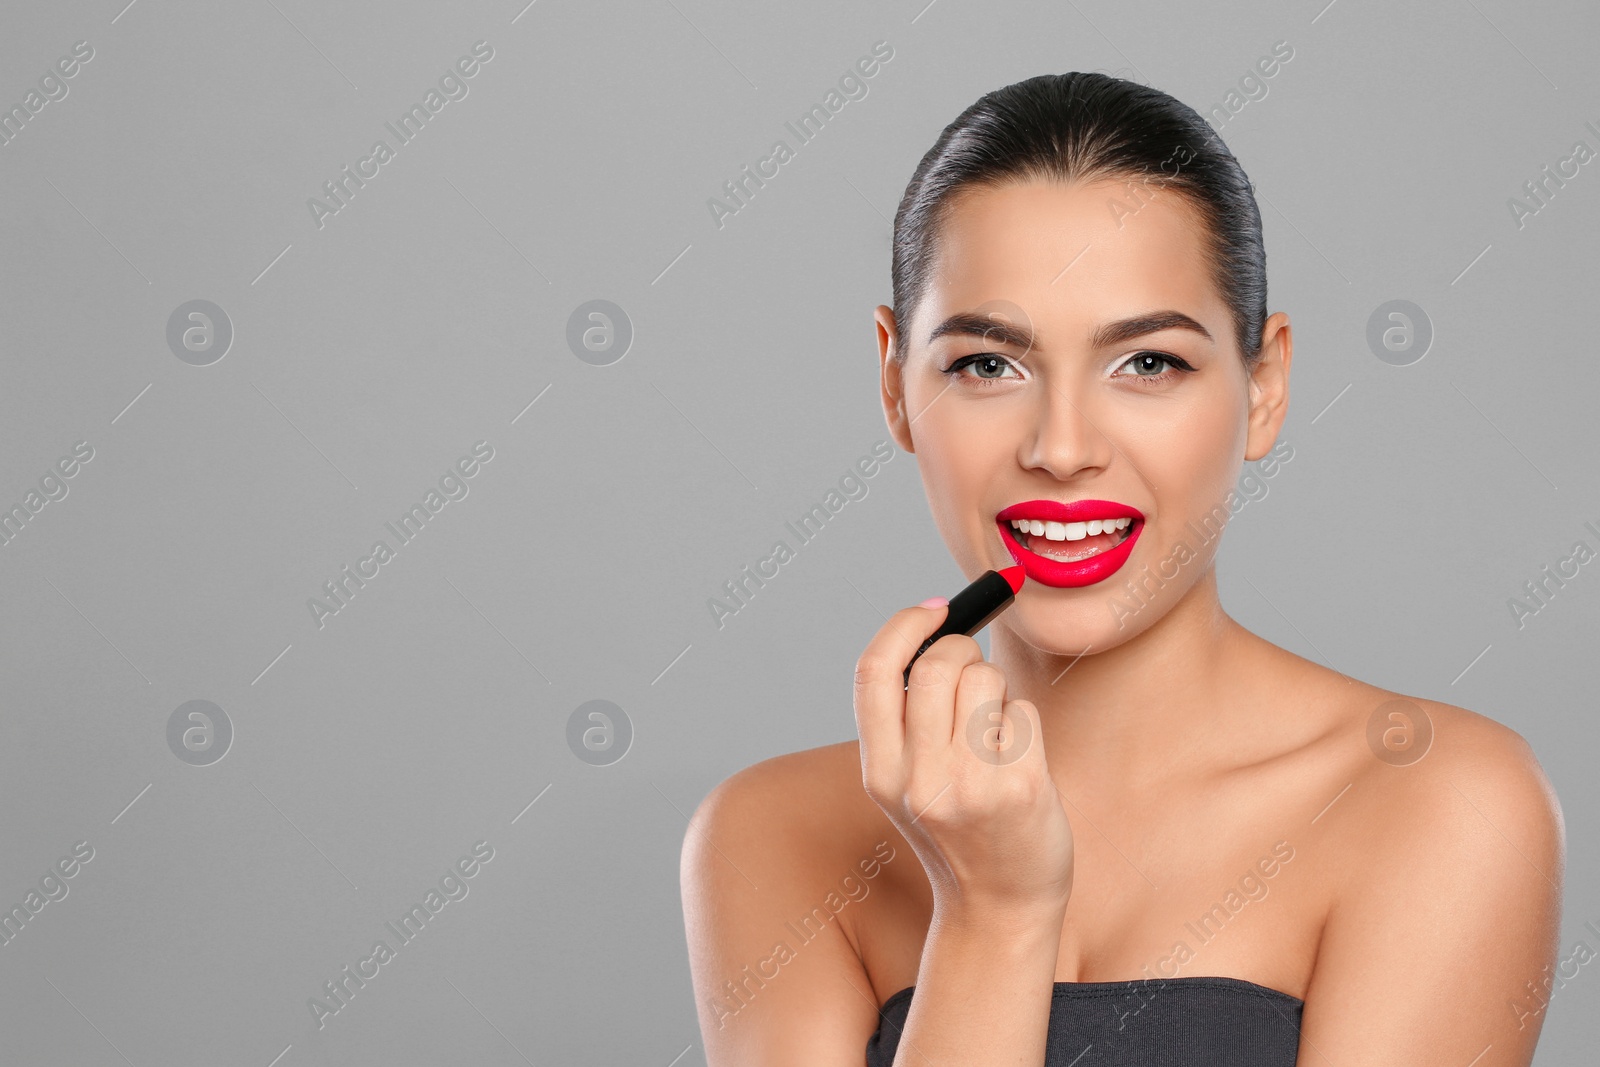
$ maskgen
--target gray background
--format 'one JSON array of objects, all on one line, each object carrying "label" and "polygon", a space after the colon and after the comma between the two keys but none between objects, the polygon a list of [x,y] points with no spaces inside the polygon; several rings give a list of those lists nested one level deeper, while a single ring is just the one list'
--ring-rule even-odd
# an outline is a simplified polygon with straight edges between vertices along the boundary
[{"label": "gray background", "polygon": [[[961,586],[904,452],[721,629],[706,606],[886,434],[878,404],[871,307],[889,299],[889,221],[912,168],[943,126],[983,92],[1037,73],[1098,68],[1147,82],[1208,113],[1282,39],[1295,55],[1220,131],[1259,188],[1275,309],[1291,312],[1298,342],[1285,439],[1295,454],[1227,533],[1218,569],[1227,610],[1283,647],[1377,684],[1474,708],[1529,738],[1563,800],[1570,850],[1562,955],[1600,918],[1594,703],[1600,568],[1590,564],[1520,629],[1506,602],[1600,523],[1592,409],[1600,372],[1591,343],[1600,164],[1589,164],[1520,228],[1506,202],[1600,124],[1596,9],[1580,3],[1245,4],[882,2],[762,6],[693,1],[386,4],[110,2],[9,5],[0,39],[0,105],[12,107],[81,39],[95,54],[0,153],[4,375],[0,382],[0,507],[17,505],[79,440],[95,454],[0,552],[3,737],[0,748],[0,904],[9,909],[80,839],[95,855],[0,953],[0,1059],[9,1064],[702,1063],[676,871],[687,816],[718,780],[766,756],[852,738],[851,666],[887,612]],[[321,1030],[306,1005],[480,839],[495,858]],[[776,140],[880,39],[895,53],[813,141],[719,229],[705,203]],[[495,52],[454,100],[319,229],[306,206],[481,39]],[[1538,1064],[1591,1063],[1600,1029],[1600,967],[1588,965],[1551,1002]],[[1367,346],[1368,316],[1394,298],[1418,303],[1436,331],[1425,359],[1393,367]],[[568,349],[567,318],[593,298],[619,304],[636,333],[624,359],[596,367]],[[220,305],[236,334],[220,362],[190,366],[167,345],[168,316],[194,298]],[[195,767],[168,749],[168,717],[196,698],[221,706],[235,733],[223,760]],[[623,760],[590,766],[565,741],[573,710],[595,698],[616,702],[635,732]],[[482,439],[495,455],[405,547],[385,531]],[[320,629],[306,603],[382,537],[396,557]]]}]

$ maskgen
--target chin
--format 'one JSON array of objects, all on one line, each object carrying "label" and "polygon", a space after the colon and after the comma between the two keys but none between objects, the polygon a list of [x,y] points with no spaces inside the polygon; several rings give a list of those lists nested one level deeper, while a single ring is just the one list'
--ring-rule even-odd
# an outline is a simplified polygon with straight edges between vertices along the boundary
[{"label": "chin", "polygon": [[1019,604],[1004,624],[1023,643],[1042,653],[1071,658],[1108,651],[1139,635],[1159,618],[1159,613],[1151,606],[1123,615],[1121,626],[1104,599],[1094,597],[1072,605],[1032,605],[1038,610],[1030,611],[1029,605]]}]

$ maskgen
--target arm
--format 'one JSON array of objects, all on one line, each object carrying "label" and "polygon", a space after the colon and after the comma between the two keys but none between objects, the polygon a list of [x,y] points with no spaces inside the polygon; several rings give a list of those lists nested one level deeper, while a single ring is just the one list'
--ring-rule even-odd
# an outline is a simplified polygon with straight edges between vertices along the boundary
[{"label": "arm", "polygon": [[1434,1064],[1468,1067],[1528,1067],[1543,1020],[1544,986],[1557,959],[1564,853],[1560,807],[1528,745],[1513,731],[1445,705],[1430,704],[1451,727],[1450,745],[1405,768],[1378,767],[1372,789],[1388,791],[1368,825],[1377,835],[1335,901],[1326,924],[1306,998],[1298,1063],[1302,1067],[1363,1067]]},{"label": "arm", "polygon": [[970,915],[935,917],[924,947],[910,1011],[895,1054],[894,1067],[958,1064],[968,1067],[1035,1067],[1045,1061],[1048,1022],[1053,1000],[1053,983],[1065,906],[1029,914],[1008,915],[991,908]]},{"label": "arm", "polygon": [[818,880],[834,871],[807,869],[808,835],[793,812],[801,791],[784,779],[788,769],[782,757],[745,769],[714,788],[691,818],[682,849],[680,878],[696,1005],[709,1067],[861,1067],[867,1040],[878,1024],[877,1001],[862,963],[834,920],[806,942],[790,928],[823,903],[827,890]]},{"label": "arm", "polygon": [[[1071,890],[1074,852],[1071,826],[1046,764],[1038,711],[1027,701],[1005,701],[1006,678],[970,637],[952,634],[939,639],[912,665],[906,685],[901,678],[918,639],[932,632],[945,612],[919,607],[900,612],[876,636],[856,665],[856,706],[864,788],[916,853],[932,887],[933,915],[923,946],[916,989],[895,1056],[895,1067],[926,1064],[992,1067],[1043,1063],[1062,924]],[[976,724],[998,728],[980,732],[981,745],[968,732]]]},{"label": "arm", "polygon": [[[683,845],[680,878],[698,1017],[710,1067],[861,1067],[868,1039],[879,1026],[878,1001],[860,957],[836,921],[805,943],[790,925],[813,913],[829,892],[815,859],[826,848],[793,812],[805,784],[795,779],[806,770],[781,756],[732,775],[709,794],[692,817]],[[1042,1062],[1065,905],[1055,907],[994,906],[948,907],[935,916],[924,944],[916,991],[896,1053],[896,1066],[958,1063],[966,1067],[1034,1065]],[[895,841],[899,862],[916,862],[900,840]]]}]

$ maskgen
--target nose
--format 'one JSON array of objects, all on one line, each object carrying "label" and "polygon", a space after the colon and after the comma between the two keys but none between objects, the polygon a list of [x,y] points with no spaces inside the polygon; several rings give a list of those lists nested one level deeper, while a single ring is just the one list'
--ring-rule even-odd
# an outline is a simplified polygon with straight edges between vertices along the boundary
[{"label": "nose", "polygon": [[1117,450],[1111,438],[1097,425],[1095,413],[1090,410],[1083,398],[1070,396],[1056,383],[1040,391],[1041,400],[1035,416],[1032,432],[1024,437],[1019,456],[1023,468],[1044,470],[1059,480],[1070,480],[1085,471],[1102,470],[1108,467]]}]

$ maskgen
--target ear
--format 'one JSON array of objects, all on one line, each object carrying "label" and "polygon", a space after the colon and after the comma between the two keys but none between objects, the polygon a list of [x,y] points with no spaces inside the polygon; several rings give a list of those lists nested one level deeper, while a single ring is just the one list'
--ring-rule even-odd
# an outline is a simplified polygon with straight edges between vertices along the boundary
[{"label": "ear", "polygon": [[902,366],[893,357],[898,329],[893,310],[885,305],[878,305],[874,313],[880,360],[880,392],[887,426],[894,441],[900,448],[909,453],[915,453],[910,432],[910,423],[905,410]]},{"label": "ear", "polygon": [[1287,412],[1289,397],[1289,373],[1292,360],[1292,330],[1286,313],[1278,312],[1269,316],[1263,327],[1260,358],[1249,377],[1248,437],[1244,458],[1251,461],[1261,458],[1273,447]]}]

